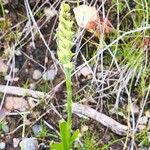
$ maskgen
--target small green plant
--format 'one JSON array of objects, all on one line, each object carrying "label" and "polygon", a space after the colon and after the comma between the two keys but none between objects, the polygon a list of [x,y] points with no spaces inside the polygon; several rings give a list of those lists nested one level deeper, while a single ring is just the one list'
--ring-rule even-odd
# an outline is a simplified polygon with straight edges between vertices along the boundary
[{"label": "small green plant", "polygon": [[0,134],[4,133],[4,130],[7,123],[3,120],[0,120]]},{"label": "small green plant", "polygon": [[59,22],[56,35],[57,37],[57,44],[58,48],[57,52],[59,60],[61,63],[63,67],[64,72],[66,81],[67,95],[67,112],[68,116],[67,121],[63,120],[60,121],[59,126],[60,132],[60,136],[61,142],[59,143],[51,143],[51,149],[54,150],[70,150],[74,141],[78,136],[79,132],[77,129],[72,135],[71,131],[72,125],[72,87],[71,76],[73,69],[73,64],[71,61],[73,54],[71,51],[71,49],[73,45],[73,38],[74,32],[72,31],[73,26],[73,22],[71,18],[71,14],[69,13],[70,9],[69,5],[64,2],[61,3],[61,8],[59,18]]},{"label": "small green plant", "polygon": [[150,142],[148,136],[148,131],[146,130],[141,131],[137,136],[137,139],[141,146],[145,147],[149,147],[150,146]]},{"label": "small green plant", "polygon": [[37,133],[34,133],[35,137],[39,137],[45,139],[47,137],[48,133],[48,131],[46,127],[45,127],[42,123],[41,128]]},{"label": "small green plant", "polygon": [[36,126],[37,130],[38,131],[34,132],[34,136],[36,137],[44,140],[48,137],[58,138],[58,136],[50,133],[49,132],[44,123],[42,122],[40,126]]},{"label": "small green plant", "polygon": [[82,140],[83,138],[83,143],[82,141],[83,145],[82,146],[80,145],[77,146],[77,150],[99,150],[98,146],[96,142],[96,137],[93,133],[89,132],[86,132],[83,137]]}]

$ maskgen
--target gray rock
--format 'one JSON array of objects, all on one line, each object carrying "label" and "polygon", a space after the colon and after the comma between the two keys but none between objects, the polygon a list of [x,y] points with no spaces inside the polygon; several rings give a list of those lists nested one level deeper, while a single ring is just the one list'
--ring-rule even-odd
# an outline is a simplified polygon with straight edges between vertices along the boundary
[{"label": "gray rock", "polygon": [[4,142],[0,142],[0,148],[1,150],[5,149],[6,145]]},{"label": "gray rock", "polygon": [[34,70],[33,75],[34,76],[32,76],[34,80],[37,80],[41,78],[42,74],[40,70]]},{"label": "gray rock", "polygon": [[21,141],[20,144],[21,149],[26,150],[37,150],[38,148],[38,142],[36,138],[30,137],[31,138],[26,138]]},{"label": "gray rock", "polygon": [[55,70],[51,69],[52,70],[47,70],[43,75],[43,77],[42,75],[43,80],[47,81],[54,80],[54,79],[56,75],[57,74]]},{"label": "gray rock", "polygon": [[36,135],[40,134],[42,131],[42,127],[43,126],[39,125],[36,124],[32,126],[33,133]]}]

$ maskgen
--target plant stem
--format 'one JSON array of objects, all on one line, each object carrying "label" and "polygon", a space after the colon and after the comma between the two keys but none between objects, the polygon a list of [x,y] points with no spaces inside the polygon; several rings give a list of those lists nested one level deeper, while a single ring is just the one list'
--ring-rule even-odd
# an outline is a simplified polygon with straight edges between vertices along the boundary
[{"label": "plant stem", "polygon": [[69,129],[71,130],[72,122],[72,85],[71,78],[71,74],[70,70],[67,70],[68,74],[66,76],[66,80],[67,94],[67,110],[68,116],[67,120]]},{"label": "plant stem", "polygon": [[2,12],[2,16],[5,17],[5,13],[4,8],[2,2],[2,0],[0,0],[0,7]]}]

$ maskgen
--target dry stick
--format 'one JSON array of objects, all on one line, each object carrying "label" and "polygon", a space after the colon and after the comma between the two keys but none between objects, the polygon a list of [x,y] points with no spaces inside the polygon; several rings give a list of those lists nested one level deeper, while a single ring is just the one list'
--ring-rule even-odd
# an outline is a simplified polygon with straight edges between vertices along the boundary
[{"label": "dry stick", "polygon": [[73,113],[78,114],[84,115],[95,120],[99,122],[103,125],[109,128],[115,133],[119,135],[126,135],[126,134],[128,127],[129,126],[123,125],[121,124],[116,121],[108,116],[95,110],[96,109],[91,108],[88,106],[87,106],[80,104],[77,103],[73,103],[73,108],[72,106],[73,112]]},{"label": "dry stick", "polygon": [[[84,105],[76,103],[73,103],[72,109],[74,114],[81,114],[93,119],[97,121],[106,127],[110,128],[113,132],[117,134],[122,136],[127,134],[126,133],[128,128],[128,126],[121,124],[108,116],[95,110],[94,109]],[[40,97],[45,97],[49,96],[49,95],[39,91],[36,91],[13,86],[7,86],[7,90],[6,93],[9,94],[20,96],[23,96],[28,95],[26,96],[31,96],[38,99]],[[0,85],[0,92],[5,92],[6,85]]]}]

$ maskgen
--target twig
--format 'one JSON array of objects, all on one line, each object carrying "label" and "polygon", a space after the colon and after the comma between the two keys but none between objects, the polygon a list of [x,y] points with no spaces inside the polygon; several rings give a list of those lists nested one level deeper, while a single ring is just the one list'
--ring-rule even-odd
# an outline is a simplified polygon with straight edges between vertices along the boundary
[{"label": "twig", "polygon": [[119,123],[113,119],[104,114],[97,111],[92,108],[88,107],[90,106],[81,105],[83,104],[74,103],[73,106],[73,113],[77,114],[81,114],[93,119],[99,122],[106,127],[110,128],[113,132],[119,135],[126,135],[126,134],[128,127],[125,125],[123,125]]},{"label": "twig", "polygon": [[[97,121],[106,127],[110,128],[113,132],[117,134],[122,136],[127,134],[126,133],[128,128],[128,126],[124,125],[121,124],[116,121],[110,117],[93,109],[88,106],[85,106],[81,104],[75,103],[73,103],[72,109],[74,114],[81,114],[93,119]],[[9,94],[20,96],[25,96],[25,94],[27,94],[33,97],[38,99],[39,97],[50,96],[42,92],[38,91],[31,90],[13,86],[7,86],[7,90],[6,93]],[[5,86],[6,85],[0,85],[0,92],[4,92]]]}]

